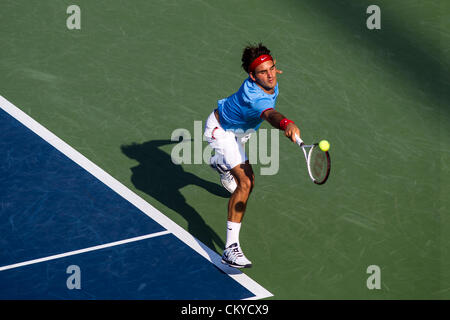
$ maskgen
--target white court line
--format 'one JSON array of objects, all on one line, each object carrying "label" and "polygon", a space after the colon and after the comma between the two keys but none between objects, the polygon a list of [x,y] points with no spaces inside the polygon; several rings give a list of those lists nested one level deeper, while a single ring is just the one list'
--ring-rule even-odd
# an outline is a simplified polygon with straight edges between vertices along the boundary
[{"label": "white court line", "polygon": [[13,117],[46,141],[69,158],[83,168],[121,196],[173,234],[210,262],[214,264],[220,269],[255,295],[255,296],[248,299],[261,299],[273,296],[274,295],[264,288],[255,281],[240,271],[230,267],[221,263],[221,257],[214,251],[208,247],[151,205],[117,180],[73,148],[43,126],[0,95],[0,107]]},{"label": "white court line", "polygon": [[166,230],[159,232],[145,235],[122,240],[104,244],[81,249],[45,257],[26,261],[0,267],[0,271],[11,269],[42,262],[61,258],[75,255],[83,253],[102,249],[142,240],[160,236],[170,234],[170,232]]}]

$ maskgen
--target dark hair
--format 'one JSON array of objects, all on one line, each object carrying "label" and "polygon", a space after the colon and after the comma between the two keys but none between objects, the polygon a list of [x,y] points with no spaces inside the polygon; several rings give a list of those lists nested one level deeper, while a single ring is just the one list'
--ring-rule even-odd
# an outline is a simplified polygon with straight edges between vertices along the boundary
[{"label": "dark hair", "polygon": [[251,64],[255,59],[261,55],[265,54],[269,54],[270,56],[270,50],[261,43],[256,44],[258,45],[248,45],[244,48],[241,61],[242,61],[242,67],[248,74],[249,72],[249,68]]}]

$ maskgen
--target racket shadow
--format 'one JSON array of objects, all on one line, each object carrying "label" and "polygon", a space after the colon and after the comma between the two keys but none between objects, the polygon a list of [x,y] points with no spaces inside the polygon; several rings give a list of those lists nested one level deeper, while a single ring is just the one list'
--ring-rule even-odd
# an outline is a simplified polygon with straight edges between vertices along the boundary
[{"label": "racket shadow", "polygon": [[126,156],[139,162],[137,166],[131,168],[132,174],[131,181],[136,188],[145,193],[179,214],[188,222],[188,231],[195,237],[211,249],[215,251],[214,243],[220,248],[224,248],[225,244],[215,231],[209,226],[198,212],[189,204],[179,190],[188,185],[195,185],[204,189],[217,196],[226,198],[229,197],[228,193],[219,185],[203,179],[191,173],[185,171],[181,165],[177,165],[172,162],[171,156],[159,148],[165,145],[178,143],[178,141],[164,140],[153,140],[140,144],[134,143],[127,145],[122,145],[121,150]]}]

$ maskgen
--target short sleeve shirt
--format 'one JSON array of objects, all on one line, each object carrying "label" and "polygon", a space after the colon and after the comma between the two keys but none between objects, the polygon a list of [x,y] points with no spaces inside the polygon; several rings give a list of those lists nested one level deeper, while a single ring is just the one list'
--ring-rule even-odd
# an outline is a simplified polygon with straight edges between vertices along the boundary
[{"label": "short sleeve shirt", "polygon": [[269,109],[275,109],[276,101],[278,94],[278,83],[276,84],[273,95],[264,92],[249,76],[243,83],[237,92],[226,98],[218,101],[218,110],[220,123],[223,129],[228,130],[242,130],[245,132],[251,129],[256,131],[263,121],[262,116],[263,112]]}]

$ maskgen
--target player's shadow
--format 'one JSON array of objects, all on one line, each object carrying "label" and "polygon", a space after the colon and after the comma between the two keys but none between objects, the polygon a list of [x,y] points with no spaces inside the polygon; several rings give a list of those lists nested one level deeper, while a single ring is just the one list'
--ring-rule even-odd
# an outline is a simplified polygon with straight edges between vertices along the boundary
[{"label": "player's shadow", "polygon": [[192,206],[188,204],[184,196],[181,194],[180,189],[188,185],[194,185],[204,189],[216,196],[223,197],[229,197],[229,195],[223,187],[218,184],[207,181],[191,173],[185,171],[181,165],[177,165],[173,163],[170,155],[159,148],[159,147],[170,144],[178,143],[178,141],[164,140],[153,140],[140,144],[135,143],[121,146],[121,150],[126,156],[139,162],[137,166],[131,168],[132,174],[131,181],[137,189],[144,192],[164,205],[181,215],[188,222],[188,230],[191,234],[210,248],[214,250],[214,243],[220,248],[224,248],[224,242],[210,226],[206,224],[204,219]]}]

